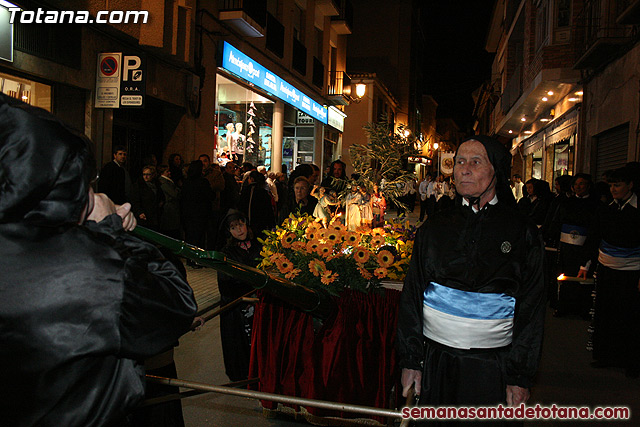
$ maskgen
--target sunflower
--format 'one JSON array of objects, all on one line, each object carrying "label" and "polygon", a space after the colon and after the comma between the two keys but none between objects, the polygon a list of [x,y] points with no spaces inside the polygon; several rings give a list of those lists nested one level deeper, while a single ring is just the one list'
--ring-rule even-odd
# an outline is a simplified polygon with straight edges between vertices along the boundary
[{"label": "sunflower", "polygon": [[325,240],[328,230],[323,228],[316,231],[315,236],[318,240]]},{"label": "sunflower", "polygon": [[356,247],[358,248],[355,248],[352,254],[354,258],[354,259],[358,264],[362,264],[366,263],[369,259],[370,255],[370,253],[366,248],[360,247]]},{"label": "sunflower", "polygon": [[325,263],[321,260],[317,259],[313,259],[309,262],[308,266],[311,273],[315,276],[319,276],[325,272],[326,271],[326,267]]},{"label": "sunflower", "polygon": [[282,239],[282,246],[285,248],[291,248],[292,243],[296,240],[297,237],[295,233],[291,232],[288,232]]},{"label": "sunflower", "polygon": [[375,236],[373,236],[370,243],[373,248],[376,248],[381,246],[385,244],[385,239],[383,236],[377,235]]},{"label": "sunflower", "polygon": [[367,270],[359,266],[357,268],[363,278],[368,280],[369,279],[372,277],[372,273]]},{"label": "sunflower", "polygon": [[333,249],[333,245],[332,245],[328,243],[323,243],[325,244],[319,244],[317,248],[317,253],[324,258],[326,258],[332,255]]},{"label": "sunflower", "polygon": [[373,229],[370,234],[373,236],[385,236],[385,232],[383,228],[381,227],[377,227]]},{"label": "sunflower", "polygon": [[300,269],[294,269],[285,274],[285,278],[288,279],[292,279],[298,276],[301,271]]},{"label": "sunflower", "polygon": [[384,268],[388,268],[392,266],[394,262],[395,258],[391,252],[385,249],[385,250],[380,251],[377,255],[377,260],[380,267]]},{"label": "sunflower", "polygon": [[328,285],[336,281],[339,277],[337,273],[333,273],[329,270],[326,270],[321,276],[321,283]]},{"label": "sunflower", "polygon": [[317,249],[320,244],[317,240],[315,240],[307,242],[306,247],[306,253],[309,254],[316,253]]},{"label": "sunflower", "polygon": [[360,243],[361,239],[361,235],[357,233],[352,232],[348,232],[348,233],[345,237],[345,242],[348,246],[352,246],[352,247],[356,246]]},{"label": "sunflower", "polygon": [[379,279],[381,279],[387,276],[388,272],[386,268],[380,267],[381,268],[376,268],[374,271],[374,275]]},{"label": "sunflower", "polygon": [[335,244],[341,241],[342,239],[341,233],[340,231],[332,230],[327,230],[329,231],[325,233],[325,240],[330,244]]},{"label": "sunflower", "polygon": [[336,231],[344,231],[345,229],[345,227],[340,223],[332,223],[330,228]]},{"label": "sunflower", "polygon": [[284,258],[285,258],[284,254],[280,253],[274,253],[269,257],[269,261],[273,263],[277,263],[279,259]]},{"label": "sunflower", "polygon": [[276,265],[277,265],[280,272],[283,273],[287,273],[293,270],[294,268],[294,264],[289,260],[285,257],[280,258],[277,262],[276,260]]}]

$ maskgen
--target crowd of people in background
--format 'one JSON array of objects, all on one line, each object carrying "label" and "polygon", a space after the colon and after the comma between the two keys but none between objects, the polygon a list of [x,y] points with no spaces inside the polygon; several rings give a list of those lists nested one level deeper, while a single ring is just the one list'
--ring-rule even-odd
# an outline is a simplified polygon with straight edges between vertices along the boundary
[{"label": "crowd of people in background", "polygon": [[[243,261],[251,243],[241,242],[244,251],[236,251],[226,219],[230,211],[248,226],[254,253],[259,243],[254,239],[282,222],[292,213],[311,215],[325,226],[338,215],[350,231],[362,226],[374,227],[382,226],[387,208],[395,207],[399,217],[419,205],[419,222],[452,205],[456,196],[455,183],[452,176],[427,173],[422,180],[409,180],[398,189],[398,203],[388,203],[383,195],[384,181],[370,189],[349,182],[346,175],[346,164],[337,159],[325,171],[325,178],[319,183],[320,170],[315,164],[300,164],[288,175],[286,168],[277,173],[260,166],[211,158],[204,153],[186,166],[179,154],[169,155],[167,164],[143,165],[141,177],[130,178],[125,166],[127,153],[124,147],[115,146],[112,161],[103,167],[97,189],[121,203],[131,202],[133,211],[141,225],[207,249],[223,249]],[[640,220],[635,193],[639,187],[640,165],[631,163],[624,168],[606,173],[599,182],[594,182],[589,174],[558,175],[553,182],[553,191],[549,182],[533,177],[524,182],[519,174],[513,174],[510,184],[517,208],[538,227],[547,247],[550,303],[555,315],[576,314],[593,321],[591,346],[598,366],[621,365],[630,376],[638,376],[640,364],[634,356],[640,351],[640,325],[640,309],[636,260],[640,260]],[[595,273],[596,279],[595,315],[591,288],[569,283],[557,287],[555,278],[560,274],[575,277],[591,277]],[[189,261],[191,268],[201,268],[196,263]]]}]

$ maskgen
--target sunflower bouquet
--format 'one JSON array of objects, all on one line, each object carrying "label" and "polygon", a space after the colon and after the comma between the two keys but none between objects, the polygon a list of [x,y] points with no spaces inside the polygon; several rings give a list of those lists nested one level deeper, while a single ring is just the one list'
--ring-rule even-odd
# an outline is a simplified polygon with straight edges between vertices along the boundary
[{"label": "sunflower bouquet", "polygon": [[401,281],[405,277],[412,251],[415,227],[410,226],[408,221],[393,221],[377,228],[360,228],[354,232],[348,230],[338,221],[334,221],[325,228],[312,217],[292,215],[273,231],[265,232],[266,238],[261,240],[263,247],[261,254],[262,260],[258,267],[279,275],[289,280],[317,289],[323,289],[334,295],[339,295],[343,289],[352,289],[367,293],[380,287],[383,280]]}]

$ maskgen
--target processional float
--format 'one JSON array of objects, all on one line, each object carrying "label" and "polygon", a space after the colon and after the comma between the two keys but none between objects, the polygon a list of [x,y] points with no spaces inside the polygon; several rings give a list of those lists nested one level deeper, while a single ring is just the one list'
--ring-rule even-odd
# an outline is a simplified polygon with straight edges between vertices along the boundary
[{"label": "processional float", "polygon": [[[167,249],[176,255],[186,258],[250,284],[257,290],[263,290],[302,311],[316,318],[326,320],[336,309],[335,302],[328,293],[312,289],[269,273],[229,259],[221,252],[205,250],[138,225],[132,232],[138,237]],[[159,403],[209,392],[253,398],[266,401],[332,410],[386,418],[390,420],[403,419],[402,412],[382,408],[298,397],[236,388],[258,382],[258,378],[224,385],[212,385],[178,379],[166,378],[148,375],[148,381],[160,384],[191,389],[190,391],[148,400],[146,405]],[[242,301],[247,301],[248,294],[203,317],[204,321],[208,320],[231,308]],[[407,405],[414,403],[414,394],[412,389],[407,400]],[[404,420],[401,425],[408,425],[408,420]],[[194,322],[194,329],[200,322]]]}]

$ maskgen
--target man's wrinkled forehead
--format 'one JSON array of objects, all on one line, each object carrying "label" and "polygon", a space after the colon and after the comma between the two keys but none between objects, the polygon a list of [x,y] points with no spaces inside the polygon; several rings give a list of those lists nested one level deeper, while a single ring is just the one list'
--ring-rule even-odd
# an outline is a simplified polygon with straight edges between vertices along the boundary
[{"label": "man's wrinkled forehead", "polygon": [[481,142],[471,139],[464,142],[459,146],[455,156],[456,159],[465,159],[467,160],[475,158],[481,159],[489,161],[488,154],[486,148]]}]

